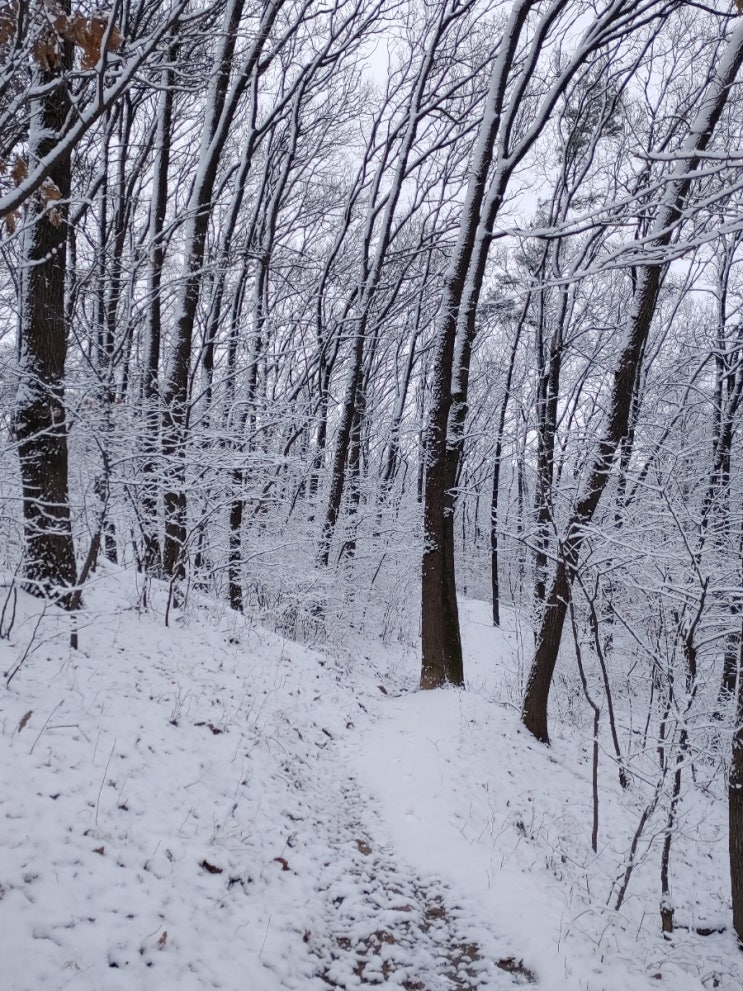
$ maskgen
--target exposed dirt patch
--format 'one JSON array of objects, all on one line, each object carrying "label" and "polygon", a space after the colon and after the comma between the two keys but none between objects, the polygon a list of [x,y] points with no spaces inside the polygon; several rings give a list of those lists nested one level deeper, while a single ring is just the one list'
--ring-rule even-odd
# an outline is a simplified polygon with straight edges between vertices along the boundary
[{"label": "exposed dirt patch", "polygon": [[350,850],[354,868],[341,874],[332,862],[327,863],[327,910],[320,929],[305,934],[305,940],[319,960],[317,973],[329,988],[340,989],[362,986],[397,986],[409,991],[474,991],[507,988],[536,982],[536,974],[516,957],[487,958],[477,940],[472,937],[469,914],[453,901],[450,891],[437,879],[423,879],[398,862],[391,850],[377,846],[353,812],[363,806],[355,784],[349,781],[343,787],[344,803],[349,814],[347,826],[337,838],[338,864],[347,864]]}]

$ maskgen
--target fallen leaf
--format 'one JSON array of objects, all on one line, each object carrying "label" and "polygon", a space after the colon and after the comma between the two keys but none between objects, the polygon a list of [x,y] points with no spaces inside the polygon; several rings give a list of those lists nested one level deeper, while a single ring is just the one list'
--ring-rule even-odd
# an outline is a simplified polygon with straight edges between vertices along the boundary
[{"label": "fallen leaf", "polygon": [[205,859],[200,863],[201,868],[211,874],[221,874],[223,871],[223,869],[214,865],[210,863]]},{"label": "fallen leaf", "polygon": [[213,735],[220,735],[225,731],[210,722],[200,721],[193,724],[196,727],[201,727],[205,726],[210,729]]},{"label": "fallen leaf", "polygon": [[19,733],[23,730],[28,723],[32,714],[33,710],[29,710],[24,714],[19,723],[17,731]]},{"label": "fallen leaf", "polygon": [[168,933],[164,930],[162,934],[158,940],[157,945],[158,949],[162,950],[165,946],[167,939]]}]

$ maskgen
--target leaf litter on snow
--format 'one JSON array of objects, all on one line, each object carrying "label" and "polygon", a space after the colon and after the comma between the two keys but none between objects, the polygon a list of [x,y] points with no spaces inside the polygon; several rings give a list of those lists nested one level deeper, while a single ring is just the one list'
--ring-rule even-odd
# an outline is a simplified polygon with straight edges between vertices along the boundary
[{"label": "leaf litter on snow", "polygon": [[[3,693],[0,903],[6,987],[24,989],[248,988],[264,991],[375,987],[431,991],[512,987],[522,984],[589,991],[670,986],[675,989],[743,986],[729,934],[712,935],[704,945],[690,930],[668,945],[653,929],[655,868],[641,865],[625,912],[608,912],[599,890],[624,855],[636,808],[605,782],[604,857],[592,863],[585,842],[589,771],[577,741],[564,735],[549,752],[520,735],[513,711],[502,703],[513,690],[515,652],[505,636],[488,631],[478,603],[463,610],[471,691],[414,692],[416,651],[350,644],[346,660],[333,659],[268,633],[214,603],[197,601],[165,622],[165,592],[152,591],[149,611],[141,611],[137,577],[106,565],[86,592],[78,651],[69,650],[69,618],[19,593],[18,612],[9,640],[0,641],[2,670],[24,663]],[[711,844],[703,882],[710,891],[699,911],[709,914],[726,899],[720,845]]]}]

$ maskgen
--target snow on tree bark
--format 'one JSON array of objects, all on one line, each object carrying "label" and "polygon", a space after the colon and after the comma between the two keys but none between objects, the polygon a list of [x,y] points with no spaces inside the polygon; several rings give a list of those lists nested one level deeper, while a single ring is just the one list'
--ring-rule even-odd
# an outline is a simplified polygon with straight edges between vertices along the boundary
[{"label": "snow on tree bark", "polygon": [[[64,398],[64,374],[69,329],[65,317],[65,286],[68,228],[68,207],[71,185],[71,153],[55,156],[43,184],[28,202],[23,239],[19,341],[19,383],[15,411],[15,428],[23,490],[26,588],[34,594],[50,597],[66,607],[71,603],[70,590],[76,583],[76,568],[69,505],[67,428]],[[38,95],[31,101],[28,146],[31,163],[44,160],[54,148],[72,110],[65,76],[72,66],[72,44],[55,35],[52,41],[55,55],[44,64],[34,63],[32,70]]]}]

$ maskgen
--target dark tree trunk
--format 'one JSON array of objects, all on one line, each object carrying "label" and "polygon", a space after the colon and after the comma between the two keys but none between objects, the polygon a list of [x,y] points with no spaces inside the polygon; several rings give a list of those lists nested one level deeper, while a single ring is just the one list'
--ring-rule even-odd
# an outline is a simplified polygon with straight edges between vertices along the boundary
[{"label": "dark tree trunk", "polygon": [[[267,251],[259,261],[255,276],[253,316],[253,346],[246,387],[245,401],[235,418],[235,437],[232,445],[235,458],[240,457],[246,448],[252,448],[257,428],[257,409],[259,370],[265,344],[264,338],[266,315],[266,296],[269,268],[269,255]],[[243,611],[242,575],[242,531],[245,512],[244,484],[246,471],[239,466],[232,471],[232,493],[229,517],[229,596],[231,607],[238,611]],[[238,333],[237,322],[240,307],[234,312],[233,335]],[[248,438],[244,437],[247,428]]]},{"label": "dark tree trunk", "polygon": [[463,685],[463,661],[458,609],[453,551],[454,542],[453,495],[449,486],[449,468],[452,460],[447,457],[447,436],[449,415],[452,401],[451,386],[456,328],[455,313],[463,289],[467,260],[462,252],[459,271],[452,272],[443,303],[446,323],[440,331],[434,362],[432,381],[433,400],[425,438],[424,531],[425,540],[422,563],[422,660],[420,686],[424,689],[436,688],[448,683]]},{"label": "dark tree trunk", "polygon": [[318,560],[321,565],[327,567],[329,562],[330,547],[337,520],[340,513],[347,472],[348,458],[352,440],[353,425],[357,417],[356,404],[361,382],[366,326],[366,320],[362,318],[356,332],[352,357],[352,367],[340,420],[332,469],[330,491],[323,529],[319,545]]},{"label": "dark tree trunk", "polygon": [[[557,326],[551,340],[548,360],[544,362],[544,355],[540,356],[540,370],[537,405],[537,424],[536,523],[535,582],[535,596],[538,603],[545,601],[549,559],[548,555],[551,529],[553,519],[552,492],[554,473],[554,456],[557,431],[558,403],[563,352],[563,334],[562,321],[567,310],[564,293]],[[542,301],[540,311],[544,310]]]},{"label": "dark tree trunk", "polygon": [[517,351],[529,302],[527,298],[519,318],[510,356],[499,417],[493,466],[490,524],[491,583],[492,595],[492,614],[494,627],[500,626],[500,607],[501,601],[499,567],[499,541],[498,537],[499,515],[499,493],[503,443],[508,405],[511,391]]},{"label": "dark tree trunk", "polygon": [[585,528],[592,519],[608,480],[616,450],[628,427],[637,369],[653,316],[662,279],[662,267],[649,266],[642,270],[630,318],[630,330],[628,342],[620,358],[615,376],[607,427],[588,477],[584,493],[575,506],[562,547],[558,551],[558,563],[554,579],[546,602],[522,709],[522,722],[539,741],[549,743],[547,705],[567,610],[571,595],[573,578],[585,536]]},{"label": "dark tree trunk", "polygon": [[[64,373],[68,330],[65,314],[65,291],[68,203],[71,185],[71,155],[60,156],[40,192],[29,202],[24,237],[19,353],[20,381],[15,410],[15,433],[18,445],[23,494],[26,587],[32,594],[51,597],[67,608],[73,604],[70,589],[76,584],[76,566],[71,528],[68,483],[68,453],[64,398]],[[29,153],[34,162],[48,154],[65,128],[71,110],[68,89],[63,76],[72,66],[72,45],[56,38],[58,58],[49,60],[55,67],[34,66],[35,87],[44,94],[32,102]],[[69,12],[69,3],[60,5]]]},{"label": "dark tree trunk", "polygon": [[341,551],[341,558],[354,558],[357,543],[358,511],[361,500],[361,473],[363,440],[362,435],[362,428],[366,410],[365,397],[365,386],[361,385],[357,393],[348,454],[347,479],[347,487],[348,491],[347,508],[349,523],[349,532]]},{"label": "dark tree trunk", "polygon": [[[435,688],[447,682],[463,684],[463,663],[457,604],[454,550],[454,486],[460,470],[466,417],[470,357],[476,329],[476,315],[491,240],[490,235],[514,168],[534,141],[537,131],[533,130],[517,152],[507,148],[517,101],[504,110],[509,81],[521,36],[532,5],[531,0],[520,0],[513,8],[503,36],[503,49],[494,65],[470,171],[457,241],[446,276],[435,342],[431,404],[425,441],[425,467],[424,546],[422,576],[422,649],[421,688]],[[535,53],[560,5],[555,5],[532,39]],[[500,140],[497,163],[493,169],[496,140]]]},{"label": "dark tree trunk", "polygon": [[244,512],[244,499],[242,494],[243,480],[243,473],[241,469],[236,469],[233,473],[233,493],[230,505],[229,524],[229,567],[228,571],[229,593],[230,606],[238,612],[243,612],[242,573],[242,527]]},{"label": "dark tree trunk", "polygon": [[142,444],[144,458],[142,468],[144,479],[141,498],[144,549],[143,562],[147,574],[160,575],[162,568],[162,554],[158,518],[158,483],[157,474],[160,431],[159,376],[162,331],[161,288],[166,249],[164,235],[167,210],[174,93],[174,71],[171,67],[178,50],[174,43],[169,50],[169,65],[162,73],[157,135],[157,155],[150,212],[150,252],[148,282],[149,303],[148,326],[143,386],[143,399],[145,426]]}]

